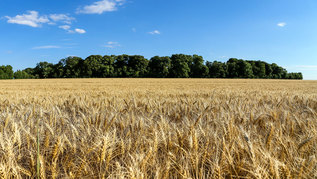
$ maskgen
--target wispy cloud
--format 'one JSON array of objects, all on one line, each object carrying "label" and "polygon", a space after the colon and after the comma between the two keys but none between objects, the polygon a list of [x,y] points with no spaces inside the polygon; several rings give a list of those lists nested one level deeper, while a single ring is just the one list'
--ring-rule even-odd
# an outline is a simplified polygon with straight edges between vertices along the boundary
[{"label": "wispy cloud", "polygon": [[73,30],[72,30],[70,25],[61,25],[63,26],[59,26],[59,28],[64,30],[68,32],[69,33],[77,33],[82,34],[86,33],[86,30],[77,28]]},{"label": "wispy cloud", "polygon": [[105,12],[109,12],[116,11],[118,7],[119,6],[123,5],[124,1],[125,0],[103,0],[95,2],[93,4],[82,7],[84,8],[79,8],[77,9],[77,13],[88,14],[101,14]]},{"label": "wispy cloud", "polygon": [[158,35],[162,33],[158,30],[153,30],[155,31],[153,31],[147,33],[154,35]]},{"label": "wispy cloud", "polygon": [[36,50],[43,49],[57,49],[62,47],[59,46],[51,45],[47,45],[45,46],[41,46],[33,47],[32,49]]},{"label": "wispy cloud", "polygon": [[39,13],[36,11],[28,11],[28,13],[27,14],[17,15],[14,17],[6,16],[4,17],[8,19],[8,23],[16,24],[25,25],[33,27],[39,27],[44,23],[49,23],[50,21],[47,16],[39,16]]},{"label": "wispy cloud", "polygon": [[59,28],[66,30],[68,30],[72,27],[68,25],[61,25],[63,26],[59,26]]},{"label": "wispy cloud", "polygon": [[27,11],[27,13],[21,15],[17,15],[13,17],[7,16],[4,17],[6,18],[8,23],[15,24],[25,25],[33,27],[41,27],[43,23],[44,24],[56,25],[57,23],[60,24],[71,24],[73,20],[75,20],[76,19],[65,14],[57,14],[43,15],[39,15],[39,12],[35,11]]},{"label": "wispy cloud", "polygon": [[71,26],[67,25],[61,25],[63,26],[59,26],[59,28],[64,30],[68,32],[69,33],[75,33],[82,34],[86,33],[86,30],[77,28],[73,30],[72,31]]},{"label": "wispy cloud", "polygon": [[280,27],[284,27],[288,24],[284,22],[281,22],[276,25]]},{"label": "wispy cloud", "polygon": [[122,46],[117,42],[114,42],[110,41],[106,43],[108,44],[103,47],[105,47],[110,48],[114,48]]},{"label": "wispy cloud", "polygon": [[76,28],[75,31],[76,33],[83,34],[87,32],[83,29],[80,29]]},{"label": "wispy cloud", "polygon": [[73,20],[74,20],[76,19],[65,14],[50,14],[49,17],[52,21],[57,22],[62,22],[67,24],[71,24]]}]

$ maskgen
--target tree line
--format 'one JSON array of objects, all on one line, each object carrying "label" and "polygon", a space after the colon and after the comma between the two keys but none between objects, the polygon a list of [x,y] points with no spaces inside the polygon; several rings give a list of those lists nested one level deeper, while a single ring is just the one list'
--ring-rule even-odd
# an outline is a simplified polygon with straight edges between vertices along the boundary
[{"label": "tree line", "polygon": [[92,55],[84,59],[78,57],[72,56],[61,60],[55,64],[47,62],[40,62],[33,68],[28,68],[14,72],[13,71],[10,65],[4,66],[0,66],[0,79],[33,79],[56,78],[141,78],[220,78],[250,78],[273,79],[303,79],[302,73],[288,73],[287,70],[274,63],[270,64],[263,61],[253,61],[234,58],[230,58],[227,62],[213,61],[215,62],[205,62],[202,56],[196,55],[175,54],[171,56],[155,56],[148,60],[144,56],[138,55],[110,55],[103,56],[99,55]]}]

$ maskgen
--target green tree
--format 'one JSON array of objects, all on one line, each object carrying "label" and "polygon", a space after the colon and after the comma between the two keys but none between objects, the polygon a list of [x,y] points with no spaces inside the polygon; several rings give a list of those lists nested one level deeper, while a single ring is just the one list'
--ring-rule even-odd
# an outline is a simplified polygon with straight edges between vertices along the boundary
[{"label": "green tree", "polygon": [[102,58],[101,66],[99,70],[99,73],[100,77],[114,77],[114,68],[115,56],[107,56],[107,55]]},{"label": "green tree", "polygon": [[257,65],[259,68],[259,75],[258,73],[259,78],[265,78],[266,76],[266,66],[264,62],[260,61],[257,62],[258,65]]},{"label": "green tree", "polygon": [[227,62],[227,69],[228,69],[227,73],[227,77],[230,78],[238,78],[239,76],[239,67],[237,63],[238,63],[238,59],[234,58],[230,58]]},{"label": "green tree", "polygon": [[0,79],[13,79],[14,75],[13,69],[12,66],[8,65],[4,66],[3,64],[1,67],[0,65]]},{"label": "green tree", "polygon": [[271,78],[272,77],[272,73],[273,71],[271,65],[267,63],[265,63],[266,79],[267,78]]},{"label": "green tree", "polygon": [[297,79],[302,80],[303,78],[303,77],[302,73],[287,73],[286,77],[287,75],[286,79],[294,79],[299,80]]},{"label": "green tree", "polygon": [[142,56],[138,55],[133,55],[135,56],[129,56],[128,65],[129,77],[145,77],[147,73],[147,68],[149,61]]},{"label": "green tree", "polygon": [[274,63],[271,65],[272,71],[272,78],[277,79],[286,79],[287,77],[287,71],[283,68]]},{"label": "green tree", "polygon": [[212,78],[225,78],[226,76],[226,64],[221,62],[215,61],[213,62],[206,62],[206,65],[209,69],[209,77]]},{"label": "green tree", "polygon": [[170,77],[175,78],[188,78],[190,74],[190,70],[189,63],[190,65],[192,61],[192,57],[187,55],[181,54],[175,54],[171,56],[171,69],[169,75]]},{"label": "green tree", "polygon": [[190,77],[197,78],[202,78],[206,77],[215,78],[263,78],[286,79],[303,79],[303,75],[300,73],[289,73],[283,68],[274,63],[273,64],[269,64],[263,61],[254,61],[231,58],[225,63],[215,61],[204,64],[204,60],[202,56],[194,55],[175,54],[170,57],[162,57],[156,56],[148,60],[142,56],[138,55],[128,56],[130,55],[109,56],[91,55],[84,60],[79,57],[69,57],[61,60],[56,64],[45,62],[38,63],[35,68],[28,68],[24,70],[20,70],[15,73],[14,74],[11,66],[0,66],[0,78],[4,79],[23,78],[74,78],[93,77],[97,78],[112,77],[148,77],[163,78],[167,77],[178,78],[186,78]]},{"label": "green tree", "polygon": [[28,79],[32,78],[27,72],[23,70],[22,71],[20,70],[16,70],[18,71],[14,72],[14,79]]},{"label": "green tree", "polygon": [[114,65],[115,77],[129,77],[128,66],[129,56],[127,55],[118,55],[120,56],[116,56],[115,59]]},{"label": "green tree", "polygon": [[95,78],[98,77],[102,77],[102,67],[103,57],[100,55],[92,55],[88,57],[87,57],[84,62],[84,76],[87,77],[91,77]]},{"label": "green tree", "polygon": [[253,78],[253,73],[251,64],[246,61],[242,60],[237,60],[239,61],[235,64],[238,66],[238,77],[241,78]]},{"label": "green tree", "polygon": [[60,61],[56,64],[53,65],[53,69],[51,74],[52,78],[62,78],[66,77],[64,75],[64,65],[62,60]]},{"label": "green tree", "polygon": [[204,64],[204,60],[202,56],[194,55],[193,54],[192,60],[192,64],[190,66],[191,73],[190,77],[197,78],[204,78],[208,77],[209,72],[209,68],[205,65]]},{"label": "green tree", "polygon": [[163,57],[155,56],[150,59],[148,67],[149,77],[160,78],[164,78],[168,76],[170,68],[171,68],[171,59],[168,57]]},{"label": "green tree", "polygon": [[[83,65],[83,59],[79,57],[74,56],[70,56],[65,59],[62,59],[61,61],[63,65],[64,73],[64,77],[69,78],[77,78],[82,77],[81,73],[82,69],[81,69]],[[60,67],[59,65],[58,67]]]},{"label": "green tree", "polygon": [[36,78],[35,75],[34,68],[27,68],[23,70],[23,71],[27,73],[31,79]]},{"label": "green tree", "polygon": [[39,78],[50,78],[53,70],[53,64],[51,63],[45,62],[41,62],[39,63],[38,63],[34,69],[34,71],[35,75]]}]

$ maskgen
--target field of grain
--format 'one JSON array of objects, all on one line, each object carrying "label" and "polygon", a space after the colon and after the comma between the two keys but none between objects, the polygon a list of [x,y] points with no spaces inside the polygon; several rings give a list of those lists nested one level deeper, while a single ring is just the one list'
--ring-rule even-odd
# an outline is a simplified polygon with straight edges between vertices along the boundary
[{"label": "field of grain", "polygon": [[16,80],[0,81],[0,172],[1,178],[90,178],[258,178],[317,178],[317,81],[250,80],[186,79],[52,79],[50,80]]}]

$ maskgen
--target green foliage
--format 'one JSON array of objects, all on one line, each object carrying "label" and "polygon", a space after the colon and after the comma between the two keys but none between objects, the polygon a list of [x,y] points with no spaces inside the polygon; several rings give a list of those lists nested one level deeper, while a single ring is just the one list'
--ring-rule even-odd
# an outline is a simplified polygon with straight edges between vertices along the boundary
[{"label": "green foliage", "polygon": [[209,69],[209,77],[212,78],[225,78],[226,76],[226,71],[227,65],[224,63],[216,61],[212,62],[211,64],[211,62],[207,62],[206,65]]},{"label": "green foliage", "polygon": [[[80,68],[82,68],[84,64],[83,63],[83,59],[79,57],[71,56],[69,57],[61,60],[59,64],[63,66],[63,77],[70,78],[77,78],[82,77],[82,76],[81,72],[84,71]],[[61,70],[57,70],[57,74],[59,72],[61,72]],[[60,67],[62,66],[57,66]],[[51,76],[52,78],[52,75]]]},{"label": "green foliage", "polygon": [[12,66],[8,65],[6,66],[2,65],[4,66],[0,66],[0,79],[13,79],[14,75]]},{"label": "green foliage", "polygon": [[189,63],[190,65],[192,61],[192,57],[188,55],[180,54],[174,54],[176,55],[172,55],[171,60],[171,70],[169,74],[170,77],[175,78],[188,78],[190,74],[190,70]]},{"label": "green foliage", "polygon": [[100,76],[98,77],[114,77],[114,70],[115,72],[114,68],[115,56],[107,56],[107,55],[103,57],[100,69],[100,74],[99,72]]},{"label": "green foliage", "polygon": [[237,62],[238,64],[238,59],[234,58],[230,58],[227,63],[227,69],[228,69],[227,73],[227,77],[230,78],[238,78],[239,76],[239,71],[238,66]]},{"label": "green foliage", "polygon": [[37,78],[48,78],[52,77],[50,75],[52,74],[54,65],[51,63],[45,62],[42,62],[38,63],[34,69],[34,73]]},{"label": "green foliage", "polygon": [[128,55],[120,55],[116,57],[115,56],[114,69],[115,73],[115,77],[129,77],[128,67],[128,63],[129,57]]},{"label": "green foliage", "polygon": [[303,77],[302,73],[288,73],[286,77],[288,79],[303,79]]},{"label": "green foliage", "polygon": [[274,63],[270,64],[263,61],[254,61],[231,58],[226,62],[221,62],[217,61],[211,62],[207,61],[206,65],[202,56],[196,55],[175,54],[170,57],[166,56],[164,57],[156,56],[148,60],[143,56],[137,55],[124,55],[126,54],[117,56],[113,55],[110,56],[92,55],[83,60],[81,57],[68,57],[59,61],[58,63],[54,64],[46,62],[39,62],[35,68],[27,68],[23,70],[19,70],[14,73],[10,65],[4,66],[0,66],[0,79],[8,79],[47,78],[99,78],[114,77],[141,78],[145,77],[162,78],[170,77],[171,78],[261,78],[284,79],[303,79],[302,73],[289,73],[283,68]]},{"label": "green foliage", "polygon": [[129,56],[128,65],[128,66],[129,77],[145,77],[147,73],[148,60],[146,59],[142,56],[138,55],[133,55],[135,56]]},{"label": "green foliage", "polygon": [[205,65],[204,64],[204,60],[202,56],[194,55],[193,54],[192,60],[192,64],[190,65],[191,73],[190,77],[195,78],[204,78],[208,77],[209,73],[209,68]]},{"label": "green foliage", "polygon": [[170,68],[171,68],[171,59],[168,57],[163,57],[155,56],[150,59],[148,67],[148,75],[149,77],[158,78],[164,78],[168,76]]},{"label": "green foliage", "polygon": [[253,73],[251,64],[246,61],[242,60],[240,60],[237,62],[238,70],[239,78],[253,78]]},{"label": "green foliage", "polygon": [[19,70],[15,72],[14,75],[14,79],[29,79],[33,77],[27,73],[27,72],[23,70],[24,71]]}]

